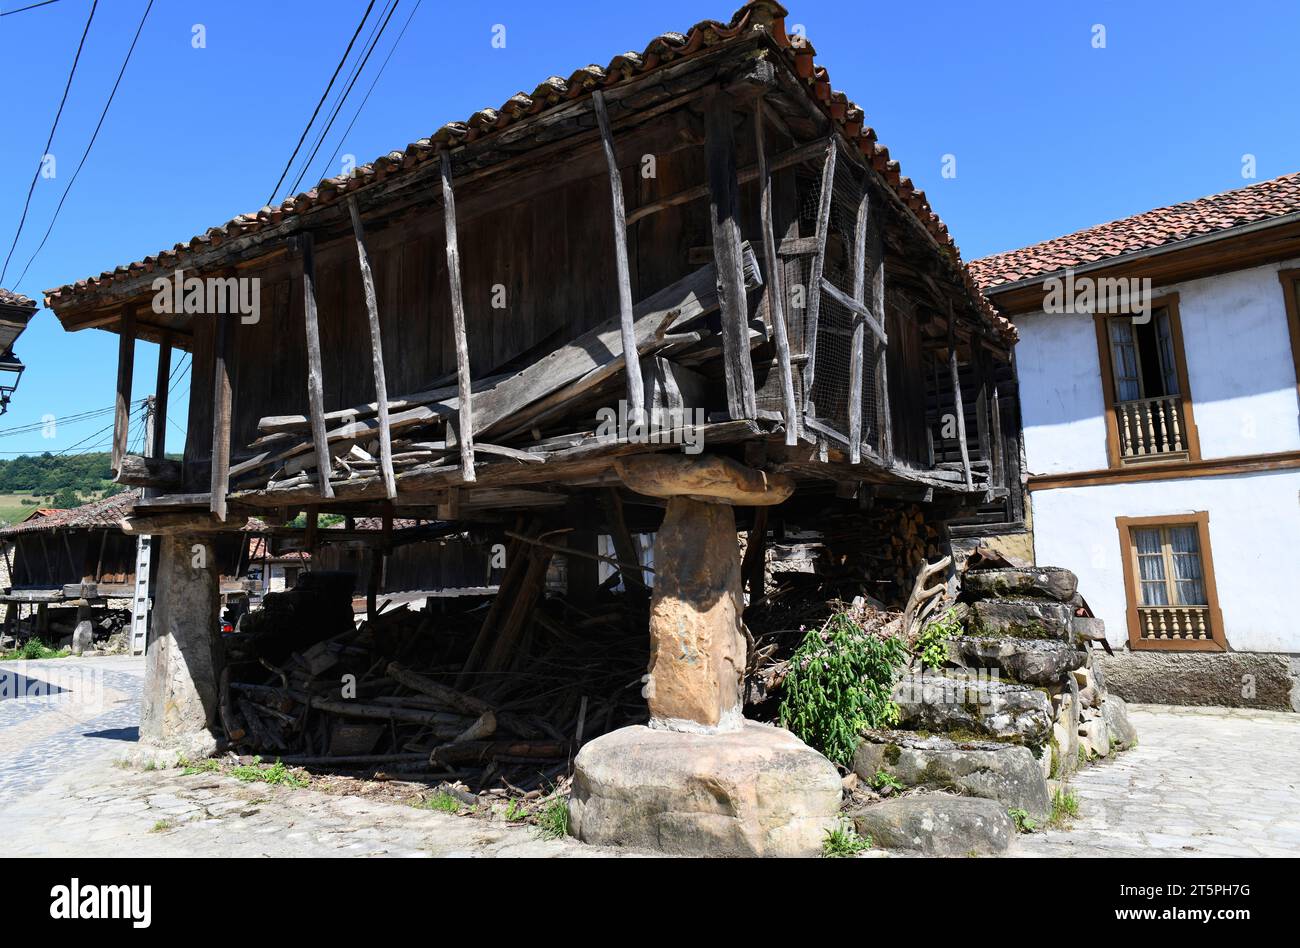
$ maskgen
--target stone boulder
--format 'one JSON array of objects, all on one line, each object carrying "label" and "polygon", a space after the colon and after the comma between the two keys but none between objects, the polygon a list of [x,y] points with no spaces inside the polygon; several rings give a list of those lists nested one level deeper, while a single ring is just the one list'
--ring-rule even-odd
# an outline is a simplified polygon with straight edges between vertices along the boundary
[{"label": "stone boulder", "polygon": [[983,668],[996,669],[1004,676],[1014,681],[1037,685],[1057,684],[1072,671],[1081,667],[1087,658],[1086,653],[1065,642],[1047,639],[1000,638],[976,636],[965,636],[948,641],[949,654],[952,661],[968,668]]},{"label": "stone boulder", "polygon": [[1039,764],[1028,747],[991,741],[956,741],[942,736],[893,731],[868,731],[853,758],[853,769],[868,786],[881,770],[892,776],[906,787],[948,791],[962,795],[998,801],[1006,809],[1023,809],[1036,821],[1046,821],[1051,815],[1050,795]]},{"label": "stone boulder", "polygon": [[1000,637],[1050,639],[1068,642],[1073,640],[1072,620],[1075,616],[1071,605],[1040,599],[992,599],[979,601],[973,605],[969,622],[971,634],[986,637]]},{"label": "stone boulder", "polygon": [[1107,723],[1101,712],[1089,710],[1079,725],[1079,735],[1084,748],[1089,757],[1107,757],[1111,750],[1111,741]]},{"label": "stone boulder", "polygon": [[973,599],[1004,598],[1040,598],[1066,603],[1071,603],[1077,592],[1077,578],[1070,570],[1052,567],[1037,568],[1015,568],[976,570],[968,571],[961,580],[963,593]]},{"label": "stone boulder", "polygon": [[838,825],[842,781],[835,766],[788,731],[750,721],[740,731],[700,734],[632,726],[613,731],[587,743],[578,754],[569,806],[571,834],[584,842],[692,856],[774,856],[805,857],[819,855],[827,831]]},{"label": "stone boulder", "polygon": [[1082,644],[1090,642],[1100,642],[1106,640],[1105,623],[1101,618],[1080,616],[1075,615],[1071,620],[1071,631],[1076,642]]},{"label": "stone boulder", "polygon": [[982,855],[1003,853],[1011,846],[1016,832],[1014,824],[1002,803],[993,800],[938,794],[914,794],[870,805],[854,812],[852,818],[859,835],[870,836],[874,845],[884,848],[909,850],[932,856],[964,856],[972,853]]},{"label": "stone boulder", "polygon": [[894,685],[893,698],[900,710],[899,725],[907,729],[944,732],[962,732],[1037,745],[1045,744],[1049,737],[1053,718],[1051,702],[1045,693],[1029,686],[973,677],[916,674],[904,676]]},{"label": "stone boulder", "polygon": [[1138,734],[1129,717],[1126,703],[1116,695],[1109,695],[1104,700],[1101,707],[1102,715],[1108,730],[1111,744],[1116,750],[1127,750],[1137,745]]}]

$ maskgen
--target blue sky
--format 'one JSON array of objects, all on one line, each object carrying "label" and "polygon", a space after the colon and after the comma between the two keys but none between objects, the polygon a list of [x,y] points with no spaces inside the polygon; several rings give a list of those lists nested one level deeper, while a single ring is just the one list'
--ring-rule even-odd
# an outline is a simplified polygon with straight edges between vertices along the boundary
[{"label": "blue sky", "polygon": [[[1145,209],[1242,186],[1243,155],[1254,155],[1258,181],[1300,169],[1300,96],[1295,95],[1300,3],[1263,0],[1230,10],[1221,3],[1096,0],[984,3],[953,1],[912,4],[789,0],[788,25],[803,24],[835,86],[862,105],[871,124],[948,225],[967,259],[1033,242]],[[13,282],[34,249],[99,115],[147,0],[101,0],[52,149],[59,176],[40,182],[5,285],[38,299],[41,290],[141,258],[264,203],[365,7],[365,0],[157,0],[104,128],[47,244],[20,285]],[[366,161],[556,75],[643,45],[662,30],[683,30],[706,16],[726,20],[740,0],[659,0],[653,3],[423,2],[340,152]],[[0,255],[7,253],[91,0],[61,0],[51,6],[0,18]],[[15,347],[28,368],[8,414],[0,420],[0,455],[105,445],[107,416],[59,426],[54,438],[5,430],[112,405],[117,337],[93,330],[66,335],[43,309]],[[324,164],[416,0],[403,0],[306,181],[340,170]],[[139,346],[135,397],[151,391],[156,349]],[[174,416],[181,416],[188,379],[173,394]],[[206,49],[191,46],[194,24],[206,28]],[[505,49],[491,45],[495,24],[505,25]],[[1106,48],[1093,48],[1094,25],[1105,26]],[[943,177],[944,155],[956,156],[956,177]],[[181,430],[173,425],[168,450],[181,448]],[[0,0],[1,11],[32,0]]]}]

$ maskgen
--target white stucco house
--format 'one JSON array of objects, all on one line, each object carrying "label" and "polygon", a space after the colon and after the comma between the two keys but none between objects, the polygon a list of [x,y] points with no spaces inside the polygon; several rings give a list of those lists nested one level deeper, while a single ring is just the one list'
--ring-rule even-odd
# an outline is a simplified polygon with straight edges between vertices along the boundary
[{"label": "white stucco house", "polygon": [[970,264],[990,300],[1015,322],[1021,337],[1016,351],[1034,553],[1037,563],[1070,565],[1093,612],[1104,620],[1116,658],[1106,666],[1137,699],[1300,708],[1300,627],[1296,606],[1300,585],[1300,179],[1299,173],[1116,221]]}]

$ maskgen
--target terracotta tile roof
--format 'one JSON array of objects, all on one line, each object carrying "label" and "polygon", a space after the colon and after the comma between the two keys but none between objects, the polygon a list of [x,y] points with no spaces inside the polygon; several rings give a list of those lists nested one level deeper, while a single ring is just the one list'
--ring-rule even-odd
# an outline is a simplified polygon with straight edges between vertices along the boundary
[{"label": "terracotta tile roof", "polygon": [[499,132],[516,123],[604,88],[640,77],[660,67],[715,48],[757,30],[765,31],[786,55],[794,71],[823,110],[833,119],[849,143],[860,151],[942,249],[947,249],[973,302],[1007,339],[1015,339],[1015,327],[985,302],[973,278],[961,262],[959,248],[921,190],[917,190],[866,123],[863,109],[831,85],[828,71],[815,62],[815,49],[807,39],[788,36],[785,30],[786,9],[774,0],[750,0],[725,23],[704,19],[685,33],[667,32],[657,37],[641,52],[628,52],[613,58],[607,66],[589,65],[564,78],[552,75],[530,93],[518,92],[497,109],[484,108],[462,122],[447,123],[430,136],[354,169],[352,173],[322,180],[312,189],[255,212],[243,214],[160,253],[83,280],[46,290],[46,305],[66,302],[141,273],[183,267],[192,253],[278,224],[287,216],[335,202],[340,196],[439,159],[440,153]]},{"label": "terracotta tile roof", "polygon": [[999,286],[1114,257],[1300,212],[1300,171],[1246,187],[1141,213],[1009,252],[991,255],[971,262],[969,268],[986,292],[994,290]]},{"label": "terracotta tile roof", "polygon": [[[250,537],[248,558],[250,562],[260,561],[266,553],[267,538],[263,536]],[[285,561],[311,563],[311,554],[306,551],[283,551],[278,554],[271,554],[268,558],[272,561]]]},{"label": "terracotta tile roof", "polygon": [[34,311],[37,307],[37,303],[24,295],[0,287],[0,304],[28,308]]},{"label": "terracotta tile roof", "polygon": [[141,499],[142,491],[137,489],[124,491],[113,496],[68,509],[38,508],[22,522],[0,530],[0,537],[9,537],[15,534],[58,529],[123,528],[126,512]]}]

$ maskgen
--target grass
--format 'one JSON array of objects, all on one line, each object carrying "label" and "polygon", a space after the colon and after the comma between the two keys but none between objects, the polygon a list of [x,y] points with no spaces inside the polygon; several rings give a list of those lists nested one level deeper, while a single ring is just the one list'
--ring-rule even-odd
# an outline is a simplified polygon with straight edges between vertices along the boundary
[{"label": "grass", "polygon": [[300,788],[308,787],[310,781],[307,776],[296,773],[278,760],[272,765],[264,767],[260,757],[255,757],[251,765],[243,765],[232,768],[229,773],[242,782],[256,782]]},{"label": "grass", "polygon": [[1007,811],[1014,823],[1018,833],[1031,833],[1037,828],[1037,822],[1022,808],[1014,808]]},{"label": "grass", "polygon": [[0,661],[10,661],[21,660],[28,661],[68,657],[71,652],[67,649],[55,649],[34,637],[29,639],[16,649],[0,653]]},{"label": "grass", "polygon": [[521,800],[512,799],[508,801],[504,814],[504,818],[509,822],[517,822],[525,820],[529,814],[525,803]]},{"label": "grass", "polygon": [[823,842],[822,854],[824,858],[845,858],[852,857],[872,847],[873,842],[870,836],[861,836],[849,822],[842,822],[837,828],[827,831],[826,837]]},{"label": "grass", "polygon": [[419,808],[453,814],[460,813],[462,803],[450,794],[444,791],[440,791],[423,800],[418,804]]},{"label": "grass", "polygon": [[149,831],[153,833],[163,833],[168,832],[174,829],[175,825],[171,820],[165,819],[159,819]]},{"label": "grass", "polygon": [[1064,788],[1057,788],[1054,792],[1052,798],[1052,813],[1048,825],[1059,828],[1067,827],[1070,821],[1078,816],[1080,807],[1078,798],[1074,791]]},{"label": "grass", "polygon": [[220,772],[221,766],[218,760],[210,758],[191,763],[187,758],[182,757],[177,760],[176,765],[182,769],[182,776],[188,776],[203,773]]},{"label": "grass", "polygon": [[567,799],[563,797],[557,797],[549,802],[538,815],[537,824],[543,837],[550,839],[561,839],[569,835],[569,813]]}]

